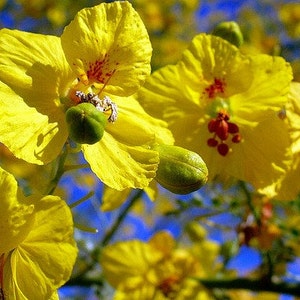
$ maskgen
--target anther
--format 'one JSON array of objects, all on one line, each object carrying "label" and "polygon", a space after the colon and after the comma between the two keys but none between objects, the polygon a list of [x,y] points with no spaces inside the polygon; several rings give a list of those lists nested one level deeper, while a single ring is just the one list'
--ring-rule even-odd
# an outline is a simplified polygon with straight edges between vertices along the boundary
[{"label": "anther", "polygon": [[214,134],[213,137],[207,140],[207,145],[210,147],[216,147],[219,154],[223,156],[226,156],[230,149],[227,142],[229,135],[233,135],[231,139],[232,143],[239,143],[241,140],[241,136],[239,133],[239,127],[235,123],[229,122],[230,116],[225,110],[221,110],[218,114],[216,118],[210,120],[208,124],[208,131]]},{"label": "anther", "polygon": [[75,95],[80,99],[80,103],[84,103],[85,102],[93,104],[96,108],[98,110],[103,113],[111,111],[109,116],[108,121],[114,123],[117,119],[117,105],[107,96],[106,96],[102,99],[99,98],[98,95],[91,93],[86,94],[81,91],[76,91]]}]

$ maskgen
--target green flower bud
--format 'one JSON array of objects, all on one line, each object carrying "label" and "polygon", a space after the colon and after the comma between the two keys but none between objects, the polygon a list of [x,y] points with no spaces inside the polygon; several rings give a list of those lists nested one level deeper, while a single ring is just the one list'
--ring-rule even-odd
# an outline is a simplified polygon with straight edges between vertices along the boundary
[{"label": "green flower bud", "polygon": [[190,151],[181,147],[169,145],[159,145],[154,148],[159,152],[160,163],[159,163],[155,179],[163,187],[176,194],[187,194],[197,190],[203,186],[207,182],[208,176],[208,171],[205,163],[197,153]]},{"label": "green flower bud", "polygon": [[101,112],[97,110],[93,104],[89,103],[82,103],[68,109],[66,112],[66,121],[68,125],[69,133],[69,137],[74,141],[81,144],[93,144],[99,141],[103,137],[105,125],[107,121],[106,116]]},{"label": "green flower bud", "polygon": [[226,40],[232,44],[238,47],[240,47],[243,43],[243,35],[238,24],[236,22],[232,21],[228,21],[226,22],[222,22],[215,27],[212,33],[212,35],[218,36]]}]

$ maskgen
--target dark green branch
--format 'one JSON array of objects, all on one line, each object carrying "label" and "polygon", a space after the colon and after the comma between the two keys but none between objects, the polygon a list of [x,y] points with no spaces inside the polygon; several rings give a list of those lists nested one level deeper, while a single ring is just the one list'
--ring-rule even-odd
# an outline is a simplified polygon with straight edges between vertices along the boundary
[{"label": "dark green branch", "polygon": [[127,215],[129,211],[138,199],[142,196],[143,192],[143,190],[138,190],[133,196],[131,199],[129,199],[127,203],[123,209],[120,213],[118,217],[113,225],[105,235],[101,243],[103,247],[104,246],[107,245],[118,229],[120,225],[123,221]]},{"label": "dark green branch", "polygon": [[[272,292],[280,294],[287,294],[295,296],[300,296],[300,283],[296,284],[297,283],[278,282],[278,283],[261,280],[256,280],[244,278],[230,279],[207,279],[193,278],[203,284],[206,288],[211,289],[217,288],[220,289],[244,289],[259,292]],[[66,283],[70,286],[84,286],[86,287],[94,285],[102,286],[103,282],[101,278],[97,279],[93,278],[82,278],[78,279],[72,279]]]},{"label": "dark green branch", "polygon": [[118,216],[110,229],[108,230],[100,243],[101,247],[97,247],[93,250],[91,254],[92,262],[87,265],[81,272],[77,274],[65,284],[67,285],[79,285],[90,286],[94,284],[98,285],[102,285],[102,281],[97,280],[94,283],[92,279],[86,279],[85,276],[98,262],[99,255],[101,248],[108,244],[116,233],[122,223],[130,210],[136,202],[142,195],[144,191],[142,190],[134,190],[132,197],[128,200],[126,204],[120,212]]},{"label": "dark green branch", "polygon": [[249,279],[245,278],[229,279],[206,279],[194,278],[206,287],[210,289],[214,288],[229,289],[245,289],[253,291],[275,292],[281,294],[288,294],[296,296],[300,296],[300,283],[276,282],[269,281],[265,281],[260,279]]}]

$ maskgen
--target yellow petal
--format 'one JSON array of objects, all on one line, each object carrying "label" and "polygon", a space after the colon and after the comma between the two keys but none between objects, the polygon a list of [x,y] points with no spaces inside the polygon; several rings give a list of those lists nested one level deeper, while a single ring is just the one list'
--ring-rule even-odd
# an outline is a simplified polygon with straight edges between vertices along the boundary
[{"label": "yellow petal", "polygon": [[291,87],[291,89],[289,95],[289,101],[287,105],[286,106],[286,113],[289,124],[289,128],[291,136],[292,142],[293,142],[292,149],[293,153],[300,153],[300,83],[298,82],[292,82]]},{"label": "yellow petal", "polygon": [[26,237],[31,229],[34,221],[34,216],[33,214],[34,206],[31,202],[31,198],[25,198],[21,193],[17,186],[17,182],[13,176],[2,169],[0,169],[0,190],[2,191],[1,196],[1,207],[0,230],[0,253],[6,253],[18,246]]},{"label": "yellow petal", "polygon": [[149,245],[137,240],[134,240],[126,242],[121,242],[105,247],[102,252],[100,260],[106,278],[111,285],[116,288],[121,285],[125,288],[133,288],[142,287],[145,280],[145,276],[151,267],[157,263],[162,258],[162,254],[158,251],[156,251]]},{"label": "yellow petal", "polygon": [[58,155],[67,137],[67,132],[63,109],[60,103],[60,97],[64,97],[70,84],[75,77],[72,73],[65,59],[60,43],[60,39],[56,37],[3,29],[0,33],[0,111],[2,123],[0,131],[1,141],[18,157],[32,163],[41,164],[48,163]]},{"label": "yellow petal", "polygon": [[101,209],[103,211],[109,211],[117,208],[123,204],[126,200],[130,193],[132,189],[128,188],[121,191],[116,190],[111,188],[105,185],[103,195],[101,199],[102,200]]},{"label": "yellow petal", "polygon": [[98,177],[101,180],[107,185],[115,189],[120,190],[131,187],[136,188],[142,188],[148,185],[148,184],[154,177],[158,162],[158,153],[147,148],[147,146],[141,145],[133,146],[117,141],[113,136],[106,132],[101,141],[93,145],[84,145],[82,146],[85,159],[88,161],[92,170]]},{"label": "yellow petal", "polygon": [[175,241],[172,235],[167,231],[161,231],[152,236],[150,240],[149,239],[149,244],[154,248],[161,252],[166,257],[171,254],[172,251],[175,247]]},{"label": "yellow petal", "polygon": [[10,297],[18,299],[49,299],[52,294],[69,279],[76,259],[77,251],[73,237],[73,225],[71,212],[65,202],[58,197],[52,196],[46,196],[37,202],[34,227],[30,232],[25,240],[12,252],[5,265],[4,272],[4,289]]},{"label": "yellow petal", "polygon": [[292,73],[291,66],[283,58],[270,56],[261,54],[262,55],[251,56],[251,68],[255,75],[251,84],[248,90],[242,93],[236,95],[230,98],[230,107],[233,113],[233,116],[237,115],[241,118],[245,120],[258,122],[274,115],[274,112],[279,112],[287,102],[287,96],[290,90],[290,86],[292,78]]},{"label": "yellow petal", "polygon": [[142,300],[140,299],[147,300],[153,300],[151,299],[159,300],[163,300],[167,299],[163,296],[157,294],[156,288],[152,283],[144,282],[138,289],[130,290],[125,290],[124,292],[121,290],[116,290],[113,300],[127,300],[129,299],[132,300]]},{"label": "yellow petal", "polygon": [[84,155],[94,173],[107,185],[114,189],[121,190],[128,188],[145,188],[154,177],[158,162],[158,155],[156,151],[152,151],[151,147],[153,143],[160,142],[173,143],[173,138],[169,130],[166,129],[164,123],[156,120],[145,113],[137,102],[132,97],[124,99],[115,97],[114,100],[118,107],[118,118],[116,122],[107,124],[103,138],[97,143],[93,145],[82,145]]},{"label": "yellow petal", "polygon": [[63,112],[61,110],[49,111],[54,116],[56,120],[50,120],[49,116],[40,113],[34,108],[27,105],[22,98],[7,86],[0,82],[0,115],[1,119],[0,134],[0,141],[7,146],[12,153],[17,157],[31,163],[40,164],[45,164],[56,158],[59,154],[68,135],[67,129]]},{"label": "yellow petal", "polygon": [[37,34],[15,30],[3,29],[0,32],[0,80],[5,83],[15,91],[18,95],[22,96],[28,105],[33,106],[37,105],[38,111],[45,111],[53,109],[57,106],[57,100],[58,96],[67,92],[69,85],[77,77],[72,72],[65,58],[61,45],[60,38],[54,36]]},{"label": "yellow petal", "polygon": [[125,1],[118,1],[108,4],[103,4],[90,8],[86,8],[80,11],[75,18],[65,29],[61,38],[64,51],[67,59],[81,81],[86,85],[96,84],[99,88],[105,86],[105,92],[121,96],[127,96],[134,93],[144,81],[146,76],[150,74],[150,62],[152,50],[148,35],[143,23],[138,15],[129,2]]},{"label": "yellow petal", "polygon": [[296,198],[299,192],[299,185],[293,183],[299,182],[300,178],[299,165],[300,167],[300,154],[299,156],[300,148],[300,83],[296,82],[292,82],[291,88],[289,96],[289,102],[286,106],[286,117],[287,117],[290,135],[292,142],[291,151],[292,149],[293,159],[291,164],[285,175],[280,180],[260,191],[262,193],[280,200],[292,200]]},{"label": "yellow petal", "polygon": [[198,104],[200,89],[196,90],[190,89],[188,84],[182,84],[182,79],[179,68],[174,65],[168,65],[154,72],[146,81],[143,87],[138,92],[136,97],[146,111],[156,118],[160,118],[167,121],[176,122],[177,118],[181,115],[183,109],[187,114],[191,114],[201,112],[201,108]]},{"label": "yellow petal", "polygon": [[[238,179],[250,182],[258,189],[274,182],[280,178],[288,167],[291,162],[290,154],[288,150],[290,146],[290,141],[286,124],[274,114],[273,118],[268,119],[254,127],[240,124],[240,131],[243,137],[243,141],[238,144],[232,145],[232,151],[227,157],[222,157],[216,153],[215,149],[208,149],[208,147],[203,147],[203,158],[206,162],[212,177],[217,174],[225,174],[230,175]],[[202,154],[201,149],[199,154]]]}]

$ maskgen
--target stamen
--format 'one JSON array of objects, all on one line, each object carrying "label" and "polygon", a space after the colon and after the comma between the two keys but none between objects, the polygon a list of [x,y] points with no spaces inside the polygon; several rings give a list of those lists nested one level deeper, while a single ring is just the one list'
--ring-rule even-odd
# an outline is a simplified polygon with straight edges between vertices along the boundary
[{"label": "stamen", "polygon": [[113,102],[111,100],[108,96],[106,96],[102,99],[99,98],[98,95],[91,93],[86,94],[81,91],[76,91],[76,95],[80,100],[79,104],[85,102],[93,104],[96,108],[98,110],[101,112],[105,113],[106,112],[110,112],[109,116],[108,121],[114,123],[117,119],[117,105]]},{"label": "stamen", "polygon": [[227,143],[229,135],[233,135],[231,139],[232,143],[237,143],[241,142],[241,136],[239,133],[239,129],[238,125],[229,121],[230,118],[228,113],[222,109],[218,114],[217,118],[211,119],[208,124],[208,131],[214,134],[213,137],[207,140],[207,145],[210,147],[215,147],[220,155],[226,156],[230,149]]}]

